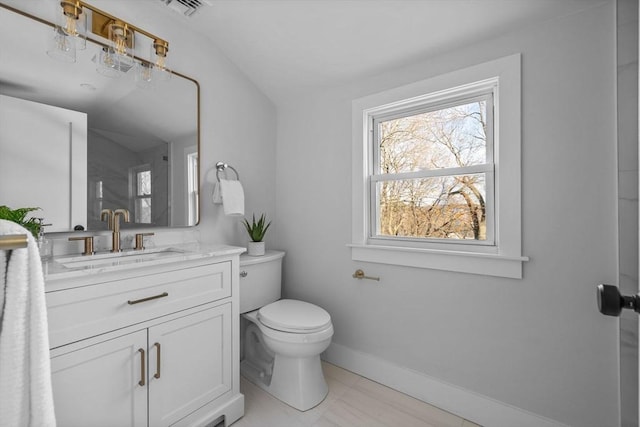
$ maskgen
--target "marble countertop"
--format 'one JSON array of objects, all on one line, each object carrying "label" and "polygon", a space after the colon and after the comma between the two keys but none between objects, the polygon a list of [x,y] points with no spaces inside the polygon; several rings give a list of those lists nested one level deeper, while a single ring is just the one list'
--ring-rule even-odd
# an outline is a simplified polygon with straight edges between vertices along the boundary
[{"label": "marble countertop", "polygon": [[114,272],[200,259],[238,255],[246,251],[244,247],[226,245],[191,243],[164,246],[135,251],[128,250],[117,253],[104,252],[86,256],[80,255],[69,255],[57,256],[42,263],[42,267],[45,281],[51,281],[97,275],[108,272]]}]

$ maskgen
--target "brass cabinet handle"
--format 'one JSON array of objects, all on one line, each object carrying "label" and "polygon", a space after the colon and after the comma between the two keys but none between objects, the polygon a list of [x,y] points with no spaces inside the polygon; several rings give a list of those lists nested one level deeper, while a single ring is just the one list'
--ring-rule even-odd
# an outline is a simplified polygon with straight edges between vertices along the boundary
[{"label": "brass cabinet handle", "polygon": [[154,345],[155,346],[157,351],[157,355],[156,372],[154,376],[155,378],[159,379],[161,375],[161,344],[156,342]]},{"label": "brass cabinet handle", "polygon": [[137,351],[141,353],[141,378],[139,382],[137,383],[141,386],[145,386],[145,376],[146,378],[145,367],[146,363],[145,362],[145,350],[141,348]]},{"label": "brass cabinet handle", "polygon": [[166,297],[169,295],[166,291],[161,294],[157,295],[140,299],[136,300],[129,300],[126,302],[130,305],[132,305],[152,300],[161,298]]}]

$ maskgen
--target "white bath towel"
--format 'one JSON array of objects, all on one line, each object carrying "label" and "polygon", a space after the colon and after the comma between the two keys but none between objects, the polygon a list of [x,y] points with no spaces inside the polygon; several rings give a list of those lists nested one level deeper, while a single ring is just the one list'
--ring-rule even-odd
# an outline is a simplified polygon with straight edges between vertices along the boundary
[{"label": "white bath towel", "polygon": [[220,192],[225,214],[231,216],[244,216],[244,191],[241,182],[237,180],[228,180],[220,179]]},{"label": "white bath towel", "polygon": [[0,426],[56,426],[51,380],[48,329],[44,281],[41,263],[36,241],[26,229],[12,222],[0,219],[0,235],[28,234],[28,247],[9,251],[0,250],[0,317]]}]

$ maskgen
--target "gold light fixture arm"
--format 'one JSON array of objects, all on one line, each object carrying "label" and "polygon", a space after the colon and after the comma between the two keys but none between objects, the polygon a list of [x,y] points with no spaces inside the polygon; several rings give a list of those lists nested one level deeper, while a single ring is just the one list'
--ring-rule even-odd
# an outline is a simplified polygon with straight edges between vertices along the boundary
[{"label": "gold light fixture arm", "polygon": [[[105,38],[109,40],[108,25],[116,22],[125,25],[135,33],[139,33],[153,40],[153,44],[157,55],[163,57],[165,56],[169,49],[169,43],[165,40],[143,29],[129,23],[80,0],[76,0],[75,7],[81,7],[93,11],[91,31],[95,34]],[[66,15],[69,8],[74,8],[73,1],[67,0],[62,0],[61,3]]]}]

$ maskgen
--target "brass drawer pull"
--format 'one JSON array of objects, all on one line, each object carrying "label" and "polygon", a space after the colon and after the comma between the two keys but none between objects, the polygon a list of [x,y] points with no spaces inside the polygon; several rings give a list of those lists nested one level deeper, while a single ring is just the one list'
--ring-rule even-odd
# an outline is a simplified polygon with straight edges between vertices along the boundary
[{"label": "brass drawer pull", "polygon": [[140,299],[136,300],[129,300],[126,302],[130,305],[132,305],[152,300],[161,298],[166,297],[169,295],[166,291],[161,294],[157,295]]},{"label": "brass drawer pull", "polygon": [[139,382],[137,383],[141,386],[145,386],[145,376],[146,378],[145,367],[146,363],[145,362],[145,350],[141,348],[137,351],[141,353],[141,378]]},{"label": "brass drawer pull", "polygon": [[155,379],[159,379],[161,375],[160,373],[161,367],[161,345],[157,342],[153,345],[156,347],[157,351],[157,355],[156,372],[154,375]]}]

